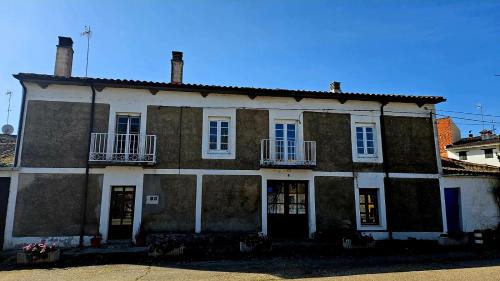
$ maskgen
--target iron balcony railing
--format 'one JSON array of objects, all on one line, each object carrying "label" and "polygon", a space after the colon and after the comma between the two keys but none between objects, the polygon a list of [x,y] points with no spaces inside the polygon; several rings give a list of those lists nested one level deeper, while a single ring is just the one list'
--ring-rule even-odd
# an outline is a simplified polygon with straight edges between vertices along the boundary
[{"label": "iron balcony railing", "polygon": [[131,164],[137,163],[148,164],[154,164],[156,161],[156,135],[126,134],[98,133],[92,133],[91,138],[91,145],[89,159],[90,162],[99,162]]},{"label": "iron balcony railing", "polygon": [[316,141],[310,141],[283,140],[277,139],[261,139],[261,158],[260,162],[261,166],[266,166],[270,167],[277,166],[316,166]]}]

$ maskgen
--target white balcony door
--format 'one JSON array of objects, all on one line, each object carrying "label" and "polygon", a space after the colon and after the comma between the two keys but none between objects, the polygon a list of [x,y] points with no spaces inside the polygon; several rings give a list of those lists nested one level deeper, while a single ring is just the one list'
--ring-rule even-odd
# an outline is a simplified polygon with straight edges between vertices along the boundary
[{"label": "white balcony door", "polygon": [[297,160],[297,126],[295,122],[281,122],[279,123],[275,123],[275,136],[276,140],[275,147],[275,157],[277,161],[282,162],[293,162]]},{"label": "white balcony door", "polygon": [[136,160],[139,156],[139,151],[140,123],[140,116],[118,115],[116,121],[115,139],[114,148],[114,153],[115,157],[120,158],[116,160]]}]

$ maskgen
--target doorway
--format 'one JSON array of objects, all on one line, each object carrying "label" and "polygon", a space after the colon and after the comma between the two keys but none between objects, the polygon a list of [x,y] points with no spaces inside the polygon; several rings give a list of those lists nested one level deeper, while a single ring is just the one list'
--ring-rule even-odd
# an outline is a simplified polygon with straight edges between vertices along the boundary
[{"label": "doorway", "polygon": [[118,159],[112,159],[115,160],[119,160],[123,161],[132,160],[136,160],[139,158],[140,142],[140,116],[118,115],[116,119],[115,137],[114,144],[114,157]]},{"label": "doorway", "polygon": [[445,188],[444,191],[445,196],[446,218],[447,223],[448,233],[458,232],[461,231],[460,218],[460,188]]},{"label": "doorway", "polygon": [[307,193],[308,185],[307,181],[268,181],[267,186],[267,204],[268,230],[269,234],[274,238],[300,239],[307,238],[309,233],[308,218],[308,214]]},{"label": "doorway", "polygon": [[113,186],[111,192],[110,215],[109,221],[108,238],[110,240],[128,240],[132,239],[133,224],[134,216],[135,194],[135,186]]}]

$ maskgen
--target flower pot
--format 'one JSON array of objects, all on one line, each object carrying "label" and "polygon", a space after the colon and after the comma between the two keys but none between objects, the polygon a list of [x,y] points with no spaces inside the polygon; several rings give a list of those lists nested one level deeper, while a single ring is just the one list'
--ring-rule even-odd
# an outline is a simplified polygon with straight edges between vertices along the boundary
[{"label": "flower pot", "polygon": [[92,239],[91,237],[90,243],[92,248],[100,248],[101,246],[101,244],[102,238],[98,237],[93,237]]}]

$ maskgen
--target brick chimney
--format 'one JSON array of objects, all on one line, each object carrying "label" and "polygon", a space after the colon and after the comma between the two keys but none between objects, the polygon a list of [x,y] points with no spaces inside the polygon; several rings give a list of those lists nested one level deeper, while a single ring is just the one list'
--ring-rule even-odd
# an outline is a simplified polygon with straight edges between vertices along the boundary
[{"label": "brick chimney", "polygon": [[74,52],[72,47],[73,45],[73,40],[69,37],[65,37],[59,36],[59,42],[57,46],[56,58],[55,63],[54,75],[57,76],[71,77],[72,71],[73,54]]},{"label": "brick chimney", "polygon": [[172,51],[171,68],[171,83],[174,84],[182,84],[183,76],[183,53],[178,51]]},{"label": "brick chimney", "polygon": [[341,90],[340,82],[334,81],[331,83],[330,84],[330,92],[335,93],[339,93],[343,92]]},{"label": "brick chimney", "polygon": [[448,152],[447,154],[446,146],[454,143],[460,139],[461,137],[460,131],[453,121],[450,117],[441,118],[437,119],[437,125],[438,143],[441,157],[448,157]]}]

